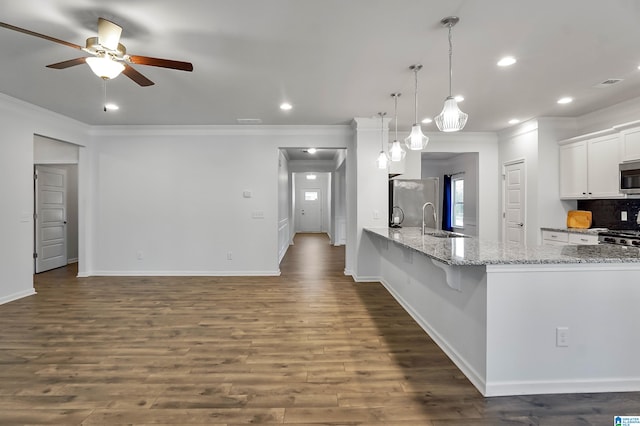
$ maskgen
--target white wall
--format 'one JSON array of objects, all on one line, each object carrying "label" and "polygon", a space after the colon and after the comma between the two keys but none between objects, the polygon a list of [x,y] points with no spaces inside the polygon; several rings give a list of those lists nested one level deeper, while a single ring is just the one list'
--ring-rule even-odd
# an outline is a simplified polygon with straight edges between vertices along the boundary
[{"label": "white wall", "polygon": [[[478,213],[477,222],[477,235],[485,240],[498,241],[500,233],[500,189],[498,151],[498,139],[496,134],[485,132],[458,132],[454,133],[428,133],[430,140],[424,152],[478,153],[478,174],[477,191],[478,195],[477,208]],[[410,175],[402,175],[398,178],[421,178],[421,151],[408,151],[406,158],[407,169],[412,171]]]},{"label": "white wall", "polygon": [[33,282],[33,221],[32,216],[34,208],[33,185],[34,135],[38,134],[78,144],[85,144],[88,133],[88,127],[80,123],[4,95],[0,94],[0,126],[2,133],[0,140],[0,195],[3,201],[3,207],[0,211],[0,234],[2,238],[0,245],[0,303],[5,303],[34,293]]},{"label": "white wall", "polygon": [[[559,157],[557,141],[562,139],[574,132],[574,121],[570,119],[542,119],[529,121],[499,134],[500,142],[500,168],[507,162],[524,159],[526,170],[526,202],[525,207],[526,241],[527,245],[536,245],[541,243],[540,227],[566,227],[566,212],[575,206],[575,202],[565,202],[560,200],[559,191]],[[500,200],[502,207],[502,190]]]},{"label": "white wall", "polygon": [[428,159],[424,154],[422,161],[422,178],[433,177],[438,177],[440,184],[439,194],[441,194],[438,206],[439,210],[438,218],[442,218],[443,210],[444,176],[446,174],[462,173],[460,176],[464,177],[464,227],[455,229],[470,235],[477,236],[478,230],[478,195],[479,191],[478,170],[478,153],[463,153],[458,154],[447,160],[436,160]]},{"label": "white wall", "polygon": [[[351,136],[351,129],[345,126],[309,127],[255,127],[225,126],[207,127],[156,126],[152,127],[107,127],[94,129],[93,169],[95,178],[93,212],[94,250],[92,275],[274,275],[279,273],[279,243],[278,226],[281,219],[279,194],[281,172],[279,168],[280,148],[305,146],[344,148]],[[244,198],[243,191],[251,191],[251,198]]]},{"label": "white wall", "polygon": [[290,228],[291,224],[290,218],[291,206],[291,187],[288,166],[288,160],[283,150],[279,150],[278,163],[278,244],[279,262],[282,260],[291,242],[291,232]]}]

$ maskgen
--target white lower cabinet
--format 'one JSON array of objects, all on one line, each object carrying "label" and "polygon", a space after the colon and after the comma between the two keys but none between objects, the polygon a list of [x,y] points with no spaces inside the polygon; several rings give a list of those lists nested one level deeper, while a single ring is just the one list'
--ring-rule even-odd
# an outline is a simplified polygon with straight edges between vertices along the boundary
[{"label": "white lower cabinet", "polygon": [[543,245],[593,245],[598,244],[598,235],[594,234],[589,234],[581,232],[561,231],[542,230],[542,241]]}]

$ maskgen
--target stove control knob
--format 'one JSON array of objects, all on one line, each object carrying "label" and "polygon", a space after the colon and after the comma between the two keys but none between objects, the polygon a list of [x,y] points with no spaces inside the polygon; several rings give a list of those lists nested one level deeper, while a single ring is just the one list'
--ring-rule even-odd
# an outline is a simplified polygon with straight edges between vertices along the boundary
[{"label": "stove control knob", "polygon": [[626,245],[627,245],[627,240],[623,239],[620,239],[619,242],[619,244]]},{"label": "stove control knob", "polygon": [[614,243],[616,242],[614,238],[609,237],[605,237],[604,240],[604,242],[609,243]]},{"label": "stove control knob", "polygon": [[640,240],[633,240],[632,243],[632,245],[636,246],[640,246]]}]

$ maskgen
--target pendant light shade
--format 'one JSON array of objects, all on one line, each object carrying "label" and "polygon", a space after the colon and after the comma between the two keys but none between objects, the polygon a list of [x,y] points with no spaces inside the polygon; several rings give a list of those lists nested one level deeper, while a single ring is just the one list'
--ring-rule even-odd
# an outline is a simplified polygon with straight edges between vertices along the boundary
[{"label": "pendant light shade", "polygon": [[379,169],[387,169],[389,164],[389,158],[384,149],[384,117],[386,114],[386,112],[379,112],[378,114],[381,119],[381,150],[376,160],[376,164]]},{"label": "pendant light shade", "polygon": [[398,162],[403,160],[406,155],[406,151],[402,147],[398,139],[397,113],[397,107],[398,99],[401,95],[401,93],[392,93],[391,95],[394,99],[394,108],[395,136],[394,140],[389,149],[389,154],[391,162]]},{"label": "pendant light shade", "polygon": [[418,79],[417,75],[423,65],[413,65],[409,68],[414,72],[415,78],[415,91],[414,95],[415,103],[415,120],[413,125],[411,131],[410,135],[405,139],[405,143],[408,148],[412,150],[423,150],[426,146],[429,140],[423,133],[420,124],[418,120]]},{"label": "pendant light shade", "polygon": [[439,130],[443,132],[454,132],[463,129],[468,119],[468,115],[460,110],[454,97],[449,96],[445,100],[444,106],[442,112],[434,119]]},{"label": "pendant light shade", "polygon": [[452,44],[451,29],[459,22],[459,18],[453,16],[451,17],[447,17],[441,20],[441,24],[448,28],[449,54],[449,95],[445,100],[444,106],[442,112],[434,119],[439,130],[445,132],[452,132],[462,130],[466,124],[469,115],[461,111],[452,95]]}]

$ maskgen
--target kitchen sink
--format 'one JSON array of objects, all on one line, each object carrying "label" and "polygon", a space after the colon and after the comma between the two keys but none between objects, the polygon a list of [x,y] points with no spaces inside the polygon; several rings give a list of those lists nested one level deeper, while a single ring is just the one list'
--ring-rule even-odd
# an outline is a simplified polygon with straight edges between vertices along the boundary
[{"label": "kitchen sink", "polygon": [[435,232],[425,232],[424,236],[425,235],[438,238],[467,238],[470,236],[459,233],[444,231],[437,231]]}]

